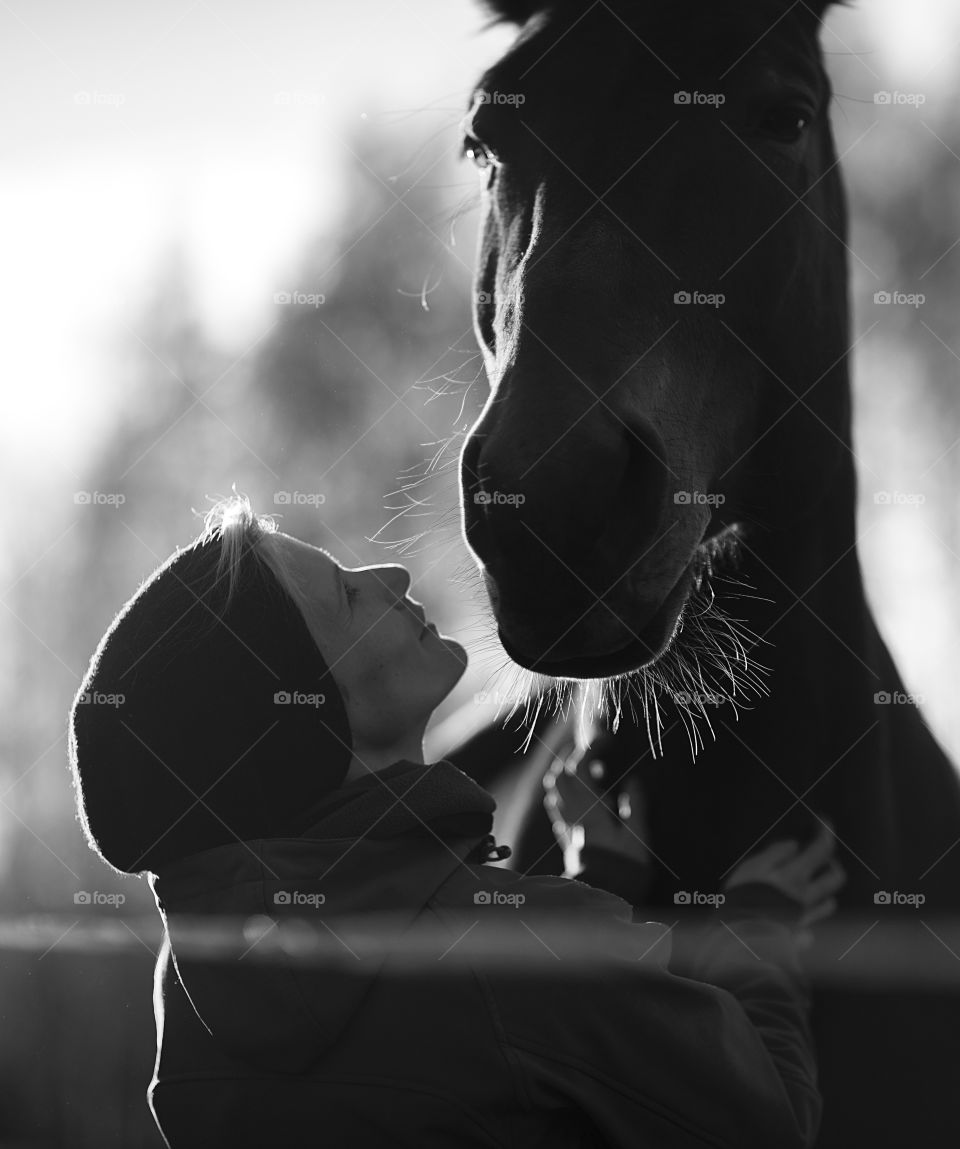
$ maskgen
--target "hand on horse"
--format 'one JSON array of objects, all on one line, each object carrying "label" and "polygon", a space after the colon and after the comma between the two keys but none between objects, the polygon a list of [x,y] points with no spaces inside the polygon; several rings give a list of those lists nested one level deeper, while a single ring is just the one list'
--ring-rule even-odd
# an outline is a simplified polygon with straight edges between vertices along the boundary
[{"label": "hand on horse", "polygon": [[724,889],[729,890],[737,886],[758,882],[769,884],[803,906],[804,911],[797,925],[801,941],[808,945],[812,939],[809,927],[836,911],[837,905],[835,894],[847,880],[846,872],[835,856],[835,839],[832,827],[823,823],[821,829],[802,850],[796,840],[780,840],[753,854],[738,865],[724,884]]},{"label": "hand on horse", "polygon": [[558,760],[550,767],[543,779],[545,808],[564,853],[568,873],[578,872],[580,851],[587,847],[603,849],[634,866],[647,865],[651,858],[644,839],[648,838],[642,789],[633,770],[617,782],[610,778],[603,763],[587,758],[578,763],[574,759]]}]

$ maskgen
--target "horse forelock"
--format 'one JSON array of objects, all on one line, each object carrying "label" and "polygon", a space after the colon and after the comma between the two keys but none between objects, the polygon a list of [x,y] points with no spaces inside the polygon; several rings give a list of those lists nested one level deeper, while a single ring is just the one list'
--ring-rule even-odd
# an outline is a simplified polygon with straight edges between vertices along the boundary
[{"label": "horse forelock", "polygon": [[589,8],[572,0],[558,0],[552,4],[531,5],[519,38],[487,72],[476,87],[523,92],[528,100],[540,87],[556,102],[562,88],[575,89],[578,104],[603,103],[597,97],[617,73],[634,91],[672,91],[696,82],[736,83],[750,69],[793,74],[815,87],[827,87],[817,36],[816,11],[803,0],[743,0],[733,9],[704,0],[673,0],[670,5],[627,0],[599,3]]},{"label": "horse forelock", "polygon": [[756,15],[774,19],[793,13],[805,18],[821,20],[830,7],[851,6],[853,0],[727,0],[726,4],[711,0],[667,0],[656,3],[651,0],[604,0],[600,5],[592,5],[589,0],[480,0],[482,6],[491,16],[496,23],[510,23],[520,26],[536,15],[549,13],[564,18],[580,18],[594,6],[604,8],[625,20],[647,17],[660,12],[681,12],[686,16],[715,12],[722,18],[728,20],[732,14],[752,10]]}]

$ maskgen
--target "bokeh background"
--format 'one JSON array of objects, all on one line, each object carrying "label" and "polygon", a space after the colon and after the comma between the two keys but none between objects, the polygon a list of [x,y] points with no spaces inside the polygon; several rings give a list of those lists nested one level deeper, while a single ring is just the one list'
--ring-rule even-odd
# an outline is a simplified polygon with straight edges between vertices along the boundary
[{"label": "bokeh background", "polygon": [[[0,429],[4,547],[0,548],[0,914],[0,1146],[160,1146],[145,1100],[155,1044],[150,995],[154,943],[136,924],[154,905],[144,882],[118,879],[87,850],[75,819],[66,755],[66,714],[92,651],[118,608],[162,559],[197,533],[202,512],[234,483],[291,533],[326,546],[346,565],[402,560],[414,575],[414,594],[472,649],[472,668],[437,719],[495,687],[505,660],[494,646],[458,532],[455,439],[480,411],[486,388],[470,325],[470,277],[478,224],[476,175],[456,157],[459,121],[472,80],[511,40],[508,29],[489,29],[469,0],[172,0],[162,5],[105,0],[12,0],[0,6],[0,271],[4,408]],[[959,762],[960,400],[960,11],[951,0],[869,0],[830,14],[823,40],[836,92],[833,121],[850,195],[857,453],[861,472],[861,560],[880,626],[938,738]],[[112,953],[71,946],[71,935],[96,908],[74,903],[78,891],[123,892],[114,932],[128,943]],[[925,296],[920,305],[875,302],[881,291]],[[15,928],[25,915],[49,915],[46,933]]]}]

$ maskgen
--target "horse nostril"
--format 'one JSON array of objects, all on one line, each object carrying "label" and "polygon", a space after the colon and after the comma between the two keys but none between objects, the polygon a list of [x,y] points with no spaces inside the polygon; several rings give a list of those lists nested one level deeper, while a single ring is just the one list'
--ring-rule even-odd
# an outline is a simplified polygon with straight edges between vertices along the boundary
[{"label": "horse nostril", "polygon": [[626,434],[628,455],[616,492],[611,492],[605,526],[599,545],[606,544],[619,551],[628,539],[636,545],[649,546],[662,529],[661,518],[669,480],[669,469],[665,461],[665,449],[661,437],[651,424],[645,422],[629,427]]},{"label": "horse nostril", "polygon": [[668,484],[664,442],[650,421],[638,418],[630,424],[600,415],[577,426],[578,437],[556,434],[557,449],[505,437],[501,430],[473,429],[460,453],[463,518],[468,545],[481,562],[499,572],[504,555],[516,566],[522,554],[531,562],[559,568],[556,577],[582,580],[593,567],[606,568],[654,544],[662,531]]}]

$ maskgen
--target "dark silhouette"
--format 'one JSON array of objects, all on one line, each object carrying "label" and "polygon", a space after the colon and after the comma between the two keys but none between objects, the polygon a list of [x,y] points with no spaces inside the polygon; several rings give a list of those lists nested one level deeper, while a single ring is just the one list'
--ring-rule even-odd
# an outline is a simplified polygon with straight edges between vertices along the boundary
[{"label": "dark silhouette", "polygon": [[[463,145],[490,181],[477,278],[475,321],[491,384],[491,397],[463,449],[461,472],[466,540],[482,566],[502,645],[518,664],[552,679],[596,679],[609,711],[631,698],[615,735],[597,717],[589,755],[607,760],[612,778],[637,769],[647,794],[657,875],[645,901],[674,919],[677,890],[715,891],[732,865],[771,833],[808,838],[822,816],[833,823],[849,879],[839,906],[875,924],[818,941],[838,960],[856,943],[882,963],[890,929],[909,921],[919,968],[940,948],[932,915],[957,909],[960,879],[960,795],[957,776],[905,690],[865,600],[856,547],[856,471],[851,439],[845,200],[828,115],[831,94],[817,39],[825,3],[620,3],[492,3],[496,16],[526,26],[519,40],[477,85]],[[819,1146],[950,1144],[960,1137],[952,1096],[960,1071],[958,998],[891,989],[844,993],[820,987],[813,1011],[825,1108]],[[448,757],[496,792],[515,784],[517,736],[490,727]],[[562,863],[535,785],[523,788],[526,820],[514,847],[517,869],[557,873]],[[540,713],[525,778],[541,772],[565,741],[564,722]],[[923,909],[893,904],[903,892],[924,897]]]}]

